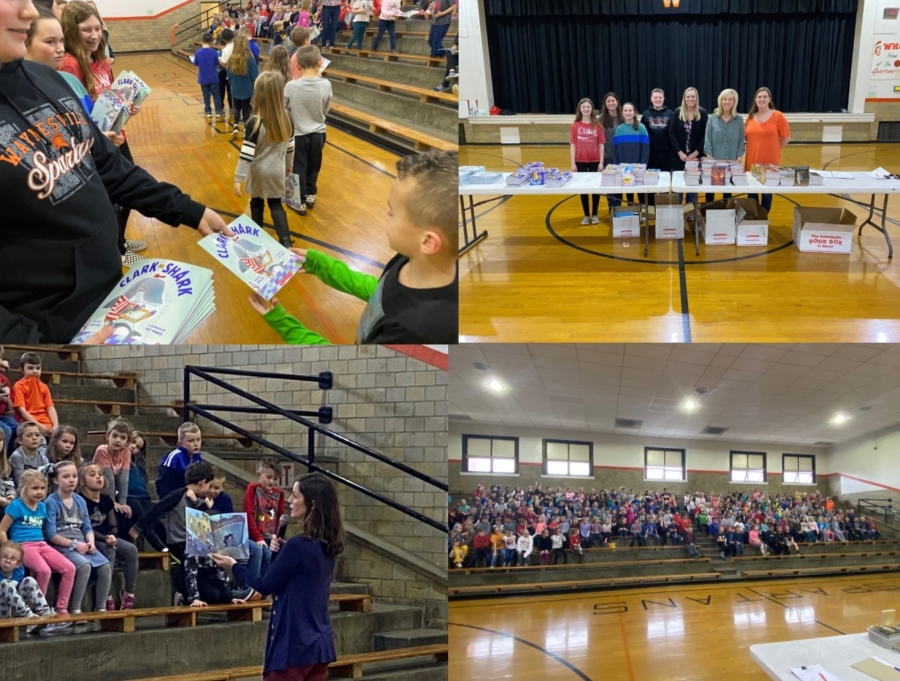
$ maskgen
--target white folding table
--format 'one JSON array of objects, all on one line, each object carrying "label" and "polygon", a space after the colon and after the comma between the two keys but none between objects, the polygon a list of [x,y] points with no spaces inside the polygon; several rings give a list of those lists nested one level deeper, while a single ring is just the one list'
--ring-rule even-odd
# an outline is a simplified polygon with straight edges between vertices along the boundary
[{"label": "white folding table", "polygon": [[[720,185],[685,185],[683,171],[672,172],[672,192],[697,194],[706,193],[715,193],[728,195],[741,194],[771,194],[784,195],[807,194],[826,194],[843,198],[848,194],[871,194],[871,199],[867,205],[869,212],[868,217],[859,226],[859,235],[865,225],[870,225],[884,234],[888,248],[888,259],[892,259],[892,244],[886,226],[888,199],[890,194],[900,193],[900,180],[875,179],[864,172],[853,172],[854,179],[823,178],[823,186],[768,186],[762,185],[748,173],[748,186]],[[876,196],[884,195],[880,226],[873,221]],[[694,207],[695,252],[699,256],[699,231],[697,227],[698,210],[696,201]]]},{"label": "white folding table", "polygon": [[[535,186],[530,185],[506,186],[506,177],[513,173],[503,173],[503,181],[489,184],[479,184],[467,183],[459,186],[460,205],[463,213],[463,233],[464,241],[459,250],[459,255],[463,254],[487,237],[487,230],[477,234],[475,208],[491,201],[498,200],[506,196],[536,196],[598,194],[639,194],[643,199],[650,194],[669,193],[671,177],[669,172],[659,172],[659,185],[641,185],[628,187],[614,186],[601,186],[601,173],[575,173],[571,181],[559,187]],[[640,223],[645,232],[645,257],[649,243],[648,212],[646,203],[642,199],[639,210]],[[474,203],[474,196],[490,196],[494,198]],[[469,222],[471,222],[472,235],[470,240],[469,233]],[[465,203],[468,196],[468,207]]]},{"label": "white folding table", "polygon": [[789,669],[817,664],[844,681],[873,681],[872,677],[850,666],[871,657],[876,657],[900,667],[900,653],[889,650],[869,641],[867,633],[862,633],[774,643],[759,644],[750,646],[750,656],[773,681],[797,681],[797,677],[792,674]]}]

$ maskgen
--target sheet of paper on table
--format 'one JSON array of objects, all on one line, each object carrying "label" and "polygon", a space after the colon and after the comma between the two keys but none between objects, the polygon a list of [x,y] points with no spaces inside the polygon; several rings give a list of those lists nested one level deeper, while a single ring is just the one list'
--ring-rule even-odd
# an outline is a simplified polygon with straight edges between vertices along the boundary
[{"label": "sheet of paper on table", "polygon": [[841,681],[840,678],[826,670],[820,665],[811,665],[791,668],[791,672],[801,681]]}]

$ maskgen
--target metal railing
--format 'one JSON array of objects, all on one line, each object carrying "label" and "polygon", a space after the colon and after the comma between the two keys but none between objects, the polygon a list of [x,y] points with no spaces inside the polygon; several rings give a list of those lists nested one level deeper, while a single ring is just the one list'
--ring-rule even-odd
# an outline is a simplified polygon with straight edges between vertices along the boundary
[{"label": "metal railing", "polygon": [[[448,485],[389,457],[354,441],[321,425],[330,422],[332,415],[330,407],[321,408],[315,412],[285,409],[211,375],[216,373],[228,375],[317,382],[321,389],[330,389],[334,383],[331,372],[323,372],[315,376],[311,376],[210,367],[185,366],[182,416],[185,421],[191,420],[191,414],[203,417],[291,460],[306,466],[308,470],[319,473],[443,532],[447,532],[446,525],[316,464],[315,459],[316,434],[358,451],[443,491],[448,492]],[[233,411],[279,415],[307,428],[307,455],[303,457],[213,413],[212,411]],[[193,375],[258,405],[258,407],[240,407],[191,403],[191,379]],[[318,416],[318,425],[303,416]]]},{"label": "metal railing", "polygon": [[226,4],[237,5],[239,9],[243,9],[244,0],[236,0],[235,2],[223,3],[203,11],[189,18],[180,24],[176,24],[172,32],[172,40],[174,45],[189,31],[195,32],[199,29],[203,28],[208,24],[211,14],[218,14]]},{"label": "metal railing", "polygon": [[883,522],[896,522],[895,513],[891,499],[857,499],[857,509],[860,514],[875,516],[883,515]]}]

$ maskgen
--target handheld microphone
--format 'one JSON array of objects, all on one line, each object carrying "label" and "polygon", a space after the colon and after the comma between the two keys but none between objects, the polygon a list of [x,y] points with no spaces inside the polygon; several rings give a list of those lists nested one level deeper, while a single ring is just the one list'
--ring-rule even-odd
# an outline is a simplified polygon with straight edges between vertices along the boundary
[{"label": "handheld microphone", "polygon": [[287,514],[283,514],[279,519],[279,526],[277,534],[278,538],[283,541],[284,539],[288,524],[290,521],[290,516]]}]

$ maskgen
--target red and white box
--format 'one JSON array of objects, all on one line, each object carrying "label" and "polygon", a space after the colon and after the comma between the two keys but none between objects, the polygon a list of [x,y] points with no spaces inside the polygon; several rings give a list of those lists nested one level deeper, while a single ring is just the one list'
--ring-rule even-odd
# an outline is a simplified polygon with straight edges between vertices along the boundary
[{"label": "red and white box", "polygon": [[733,207],[735,211],[736,231],[736,246],[766,246],[769,227],[768,215],[766,209],[755,200],[743,198],[744,199],[730,199],[728,203],[729,207]]},{"label": "red and white box", "polygon": [[678,195],[674,194],[657,194],[655,198],[655,239],[684,239],[684,214]]},{"label": "red and white box", "polygon": [[735,221],[735,209],[726,207],[726,202],[722,201],[703,205],[699,208],[698,227],[706,245],[734,245],[736,232]]},{"label": "red and white box", "polygon": [[803,252],[835,253],[849,255],[851,252],[854,232],[856,228],[856,216],[845,208],[828,208],[796,207],[794,211],[793,240],[798,249]]},{"label": "red and white box", "polygon": [[614,208],[613,219],[612,238],[640,238],[640,217],[638,207],[632,207],[618,206]]}]

